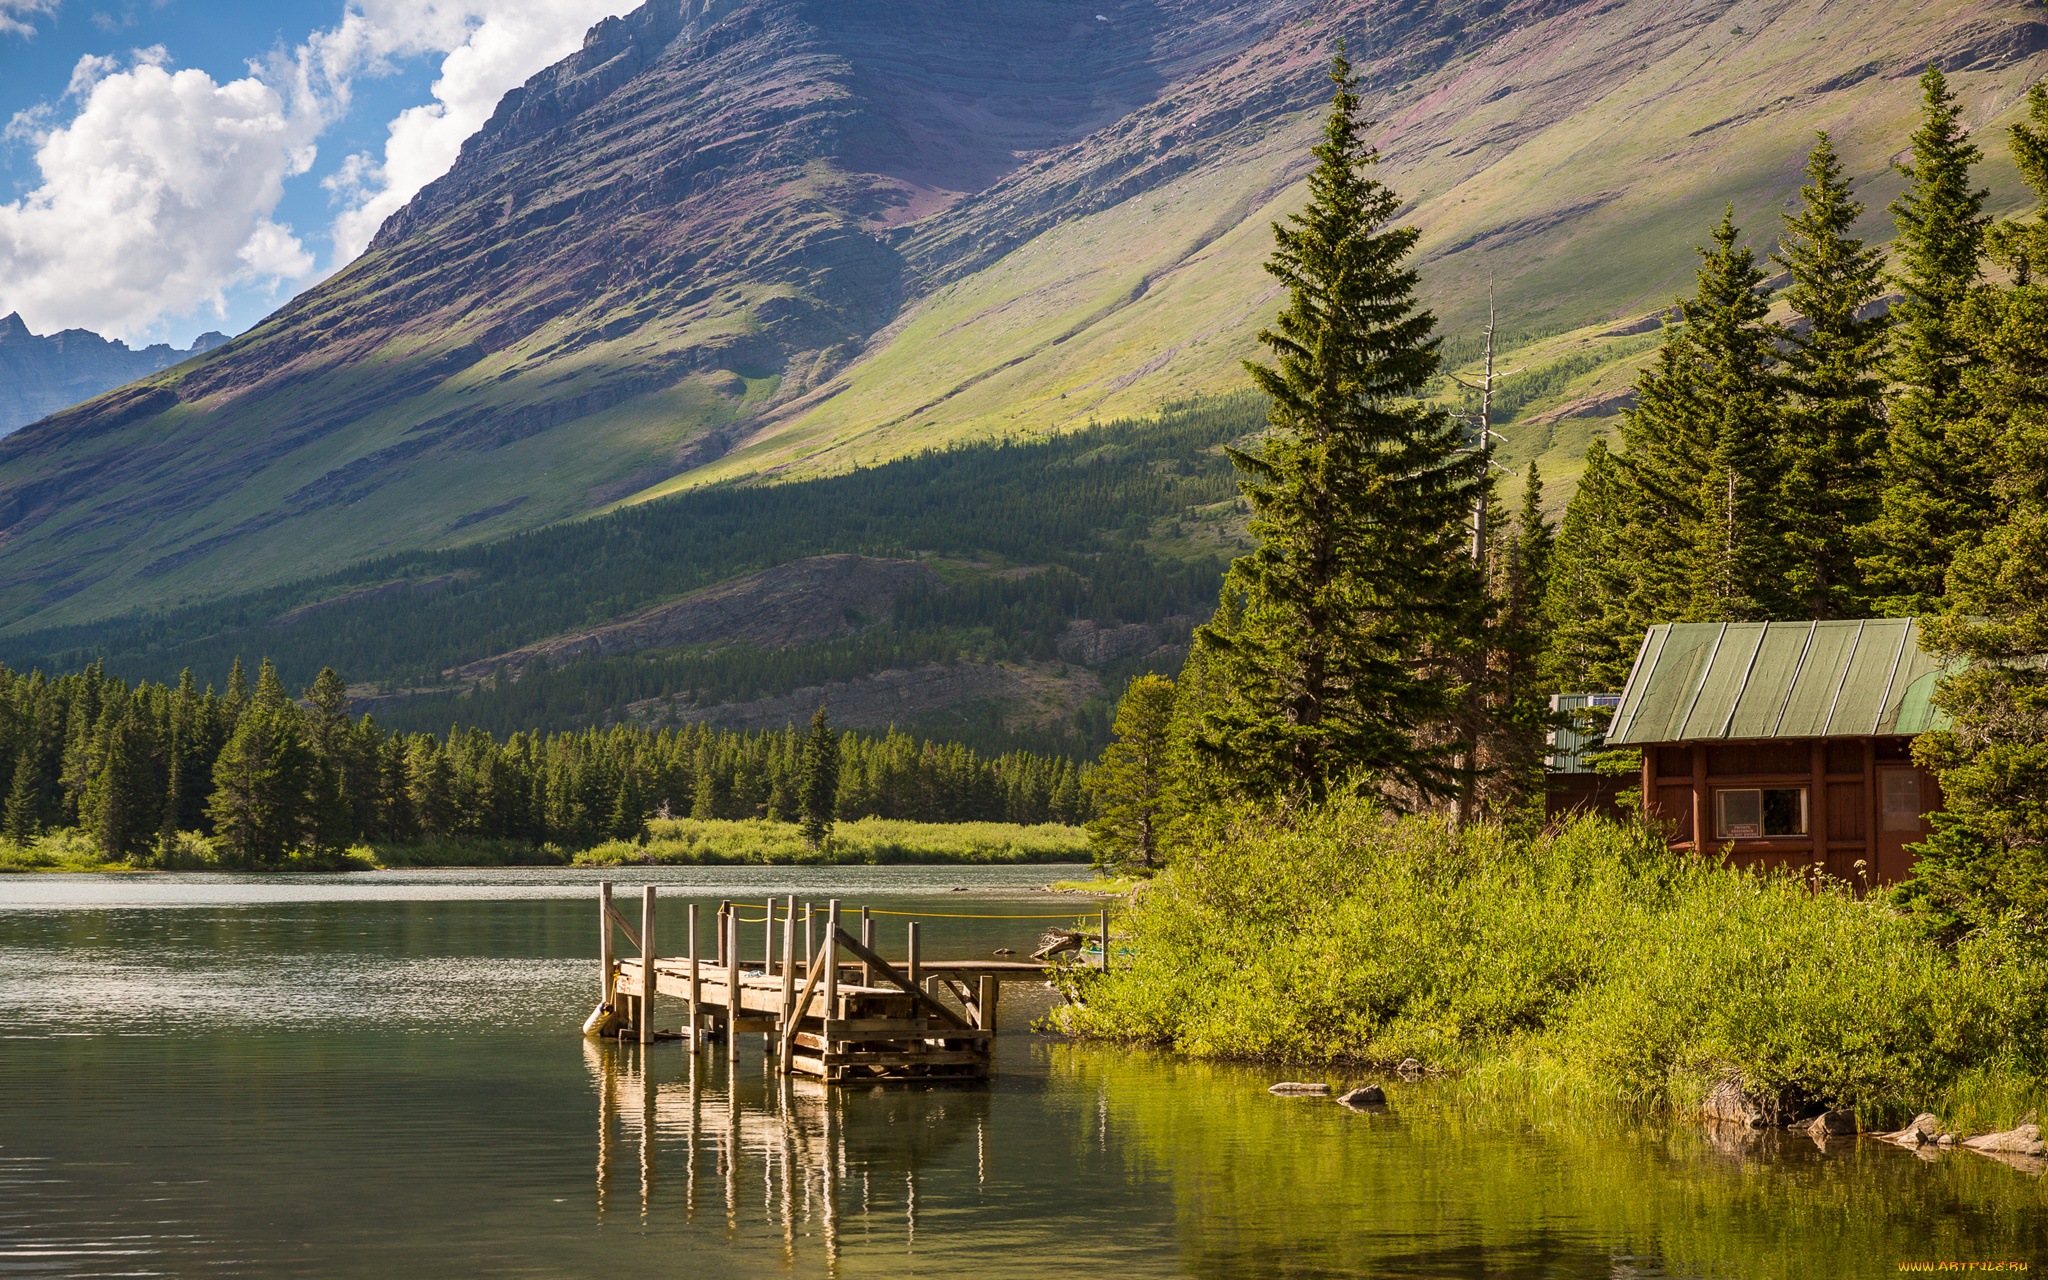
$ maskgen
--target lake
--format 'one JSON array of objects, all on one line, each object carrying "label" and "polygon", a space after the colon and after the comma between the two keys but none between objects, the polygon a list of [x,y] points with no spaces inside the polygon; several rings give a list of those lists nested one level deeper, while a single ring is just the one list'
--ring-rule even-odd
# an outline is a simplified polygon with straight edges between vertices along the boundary
[{"label": "lake", "polygon": [[[1085,913],[1094,903],[1041,892],[1072,867],[682,868],[401,872],[295,877],[47,875],[0,878],[0,1273],[9,1276],[516,1276],[1436,1277],[1893,1276],[1910,1263],[2048,1264],[2048,1201],[2041,1178],[1968,1152],[1922,1157],[1885,1144],[1772,1135],[1718,1142],[1692,1125],[1648,1123],[1484,1096],[1455,1083],[1385,1081],[1390,1107],[1374,1114],[1264,1091],[1282,1077],[1361,1082],[1372,1077],[1203,1064],[1025,1033],[1052,993],[1007,989],[995,1079],[985,1085],[825,1087],[764,1072],[759,1037],[743,1037],[739,1052],[591,1042],[576,1033],[597,997],[595,885],[609,875],[634,916],[639,884],[661,885],[666,952],[681,940],[681,905],[788,895],[919,914],[930,959],[1030,951],[1049,920],[949,918]],[[901,953],[903,917],[877,929],[884,953]]]}]

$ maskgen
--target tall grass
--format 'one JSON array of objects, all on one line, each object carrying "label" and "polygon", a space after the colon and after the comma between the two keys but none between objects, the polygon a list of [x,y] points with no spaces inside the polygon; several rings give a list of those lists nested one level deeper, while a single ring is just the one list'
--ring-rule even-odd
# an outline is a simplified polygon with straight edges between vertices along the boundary
[{"label": "tall grass", "polygon": [[2048,1061],[2048,957],[2018,934],[1979,938],[1952,954],[1923,939],[1906,918],[1840,884],[1754,875],[1669,851],[1642,829],[1589,818],[1547,836],[1515,836],[1495,825],[1457,832],[1436,818],[1391,818],[1364,801],[1340,801],[1318,811],[1252,814],[1184,856],[1135,899],[1118,946],[1129,958],[1061,1015],[1069,1031],[1167,1045],[1201,1056],[1337,1062],[1394,1062],[1407,1057],[1470,1071],[1518,1074],[1562,1088],[1637,1105],[1694,1107],[1724,1078],[1791,1100],[1855,1108],[1871,1124],[1930,1109],[2009,1111],[2040,1095]]},{"label": "tall grass", "polygon": [[643,844],[614,841],[577,855],[578,865],[665,864],[769,864],[786,865],[1063,863],[1088,861],[1086,830],[1059,824],[1022,825],[998,823],[919,823],[870,817],[838,825],[822,848],[812,849],[793,824],[760,820],[673,819],[650,822],[650,838]]}]

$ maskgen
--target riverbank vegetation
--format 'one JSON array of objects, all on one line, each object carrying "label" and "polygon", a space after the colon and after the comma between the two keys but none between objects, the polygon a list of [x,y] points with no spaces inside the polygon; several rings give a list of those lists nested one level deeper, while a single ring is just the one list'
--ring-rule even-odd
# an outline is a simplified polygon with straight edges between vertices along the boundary
[{"label": "riverbank vegetation", "polygon": [[[927,823],[870,816],[836,824],[829,834],[813,843],[798,824],[760,819],[650,819],[645,841],[610,840],[582,850],[523,840],[474,836],[428,836],[402,842],[368,840],[329,850],[297,849],[262,869],[235,862],[215,840],[196,833],[182,833],[169,851],[136,860],[108,859],[91,835],[77,830],[50,831],[23,845],[0,839],[0,872],[227,871],[256,869],[301,872],[332,872],[403,868],[470,867],[674,865],[746,865],[1081,864],[1089,859],[1086,831],[1055,821],[1029,825],[997,822]],[[1109,892],[1128,890],[1128,883],[1110,883]]]},{"label": "riverbank vegetation", "polygon": [[829,865],[1084,863],[1089,857],[1085,830],[1056,822],[1031,825],[989,822],[934,824],[868,817],[835,825],[830,835],[813,844],[795,826],[761,820],[721,822],[685,819],[651,821],[645,843],[612,841],[577,854],[577,865],[676,864],[724,865],[729,864]]},{"label": "riverbank vegetation", "polygon": [[2048,967],[2039,940],[2020,927],[1992,929],[1945,948],[1885,902],[1846,884],[1754,875],[1672,851],[1643,827],[1587,818],[1550,833],[1515,832],[1495,822],[1458,829],[1440,816],[1394,816],[1366,798],[1342,796],[1320,806],[1248,813],[1188,843],[1122,914],[1115,965],[1062,1014],[1067,1030],[1209,1056],[1386,1068],[1411,1056],[1433,1067],[1539,1081],[1546,1087],[1647,1108],[1695,1109],[1724,1080],[1789,1103],[1851,1108],[1873,1129],[1933,1109],[1964,1131],[1999,1127],[2048,1100]]}]

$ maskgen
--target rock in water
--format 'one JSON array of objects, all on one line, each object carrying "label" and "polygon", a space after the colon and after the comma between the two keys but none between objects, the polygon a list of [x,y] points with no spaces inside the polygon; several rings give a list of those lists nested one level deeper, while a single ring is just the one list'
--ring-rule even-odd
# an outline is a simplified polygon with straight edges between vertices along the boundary
[{"label": "rock in water", "polygon": [[1270,1086],[1268,1092],[1275,1095],[1296,1096],[1328,1096],[1332,1091],[1330,1085],[1323,1083],[1293,1082],[1280,1082]]},{"label": "rock in water", "polygon": [[1422,1075],[1426,1069],[1424,1065],[1420,1060],[1411,1057],[1403,1060],[1396,1067],[1397,1072],[1405,1077],[1411,1078]]},{"label": "rock in water", "polygon": [[2038,1124],[2025,1124],[2010,1130],[1964,1139],[1961,1145],[1978,1151],[2033,1156],[2048,1155],[2048,1143],[2043,1142]]},{"label": "rock in water", "polygon": [[1762,1128],[1768,1123],[1765,1109],[1759,1101],[1744,1090],[1737,1081],[1727,1080],[1715,1086],[1703,1103],[1702,1116],[1710,1122],[1748,1128]]},{"label": "rock in water", "polygon": [[1830,1110],[1816,1117],[1807,1125],[1807,1132],[1815,1137],[1854,1135],[1858,1130],[1854,1113],[1847,1110]]},{"label": "rock in water", "polygon": [[1378,1085],[1367,1085],[1353,1089],[1337,1099],[1342,1104],[1353,1108],[1383,1106],[1387,1103],[1383,1091]]}]

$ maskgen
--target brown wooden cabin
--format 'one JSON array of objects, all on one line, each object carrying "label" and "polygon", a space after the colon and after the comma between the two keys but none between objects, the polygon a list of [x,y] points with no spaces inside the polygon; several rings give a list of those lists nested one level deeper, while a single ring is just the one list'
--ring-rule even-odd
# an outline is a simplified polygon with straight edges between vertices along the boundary
[{"label": "brown wooden cabin", "polygon": [[1735,866],[1804,868],[1821,861],[1832,876],[1854,882],[1891,883],[1905,878],[1915,857],[1906,849],[1932,832],[1927,817],[1942,807],[1936,779],[1910,761],[1910,738],[1938,725],[1928,699],[1945,667],[1921,651],[1915,619],[1674,624],[1652,627],[1645,636],[1607,736],[1607,745],[1641,747],[1645,811],[1666,825],[1673,848],[1692,849],[1724,850]]}]

